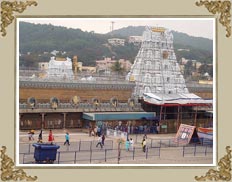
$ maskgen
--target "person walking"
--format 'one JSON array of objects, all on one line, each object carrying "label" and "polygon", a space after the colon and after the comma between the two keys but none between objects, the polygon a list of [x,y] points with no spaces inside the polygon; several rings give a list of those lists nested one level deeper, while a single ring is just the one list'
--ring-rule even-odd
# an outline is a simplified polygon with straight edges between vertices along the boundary
[{"label": "person walking", "polygon": [[92,133],[92,128],[93,127],[89,126],[89,137],[91,137]]},{"label": "person walking", "polygon": [[42,130],[41,130],[38,136],[38,143],[42,143]]},{"label": "person walking", "polygon": [[102,149],[103,145],[102,147],[102,137],[100,135],[98,138],[98,142],[96,146],[97,148],[99,144],[100,145]]},{"label": "person walking", "polygon": [[102,136],[102,144],[104,147],[105,138],[104,133]]},{"label": "person walking", "polygon": [[51,129],[49,132],[48,139],[48,141],[52,143],[50,144],[53,144],[54,138],[52,131]]},{"label": "person walking", "polygon": [[69,139],[70,141],[70,136],[68,132],[66,132],[64,145],[66,145],[66,142],[69,146],[70,144]]},{"label": "person walking", "polygon": [[129,151],[130,146],[130,142],[128,138],[125,143],[125,147],[126,151]]},{"label": "person walking", "polygon": [[147,140],[143,139],[142,144],[142,149],[144,153],[146,150],[146,141]]},{"label": "person walking", "polygon": [[134,142],[132,138],[131,137],[129,143],[130,141],[130,148],[133,152],[134,146]]},{"label": "person walking", "polygon": [[29,141],[34,140],[34,136],[33,138],[35,131],[34,130],[30,130],[28,134],[29,140]]}]

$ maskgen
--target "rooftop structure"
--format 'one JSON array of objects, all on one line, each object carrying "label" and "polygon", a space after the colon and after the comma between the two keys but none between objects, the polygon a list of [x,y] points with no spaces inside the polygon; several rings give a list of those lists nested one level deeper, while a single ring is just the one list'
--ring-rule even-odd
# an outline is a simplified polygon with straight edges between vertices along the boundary
[{"label": "rooftop structure", "polygon": [[114,46],[124,46],[125,42],[125,39],[113,38],[112,39],[108,39],[108,43]]},{"label": "rooftop structure", "polygon": [[129,36],[129,38],[128,42],[131,43],[135,44],[136,45],[140,45],[138,44],[142,43],[142,36]]},{"label": "rooftop structure", "polygon": [[[108,71],[110,72],[113,66],[117,61],[118,60],[111,60],[113,59],[106,57],[108,58],[106,58],[103,60],[97,60],[96,63],[96,68],[97,72],[102,71],[106,71],[104,72]],[[131,65],[132,65],[130,61],[129,60],[119,59],[118,62],[122,65],[120,66],[126,70],[124,71],[129,71],[131,69]]]}]

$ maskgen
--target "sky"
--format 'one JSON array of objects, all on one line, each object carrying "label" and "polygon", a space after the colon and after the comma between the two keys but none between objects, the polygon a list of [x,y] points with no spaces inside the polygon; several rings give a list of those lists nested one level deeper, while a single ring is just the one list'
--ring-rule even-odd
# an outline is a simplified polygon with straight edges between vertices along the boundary
[{"label": "sky", "polygon": [[96,33],[107,33],[111,31],[112,27],[112,21],[114,30],[130,26],[157,26],[164,27],[170,30],[174,30],[180,32],[186,33],[189,35],[197,37],[202,37],[212,39],[215,37],[215,20],[212,18],[19,18],[19,21],[29,22],[31,23],[50,24],[58,26],[63,26],[69,28],[78,28],[84,31],[89,31],[87,32],[93,31]]}]

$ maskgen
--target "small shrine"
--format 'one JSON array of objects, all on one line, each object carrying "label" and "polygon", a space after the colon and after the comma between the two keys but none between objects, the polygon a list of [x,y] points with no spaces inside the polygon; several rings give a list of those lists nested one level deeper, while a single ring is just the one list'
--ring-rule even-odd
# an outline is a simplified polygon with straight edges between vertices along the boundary
[{"label": "small shrine", "polygon": [[56,78],[65,79],[69,79],[73,78],[73,74],[72,63],[71,59],[67,57],[66,59],[64,58],[59,58],[51,57],[50,61],[49,62],[47,74],[48,79],[49,78]]}]

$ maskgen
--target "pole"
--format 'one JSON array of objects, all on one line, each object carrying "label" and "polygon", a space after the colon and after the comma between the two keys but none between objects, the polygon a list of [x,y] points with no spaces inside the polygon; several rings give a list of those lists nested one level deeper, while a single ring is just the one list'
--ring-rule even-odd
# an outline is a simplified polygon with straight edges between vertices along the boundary
[{"label": "pole", "polygon": [[107,149],[105,149],[105,163],[107,159],[106,160],[107,156]]},{"label": "pole", "polygon": [[45,113],[41,113],[42,118],[41,125],[41,129],[44,129],[45,125],[44,121],[45,123]]},{"label": "pole", "polygon": [[90,164],[92,160],[92,150],[90,150]]},{"label": "pole", "polygon": [[196,106],[196,109],[194,121],[194,125],[196,128],[197,124],[197,118],[198,106]]},{"label": "pole", "polygon": [[121,142],[119,140],[118,147],[118,165],[120,161],[121,148],[120,147]]},{"label": "pole", "polygon": [[[160,115],[159,124],[161,124],[162,118],[162,112],[163,106],[161,104],[160,111]],[[161,125],[160,127],[160,133],[161,131]]]},{"label": "pole", "polygon": [[177,113],[178,111],[177,116],[177,120],[176,131],[177,133],[180,123],[180,106],[178,104],[178,109]]},{"label": "pole", "polygon": [[75,155],[74,164],[76,164],[76,160],[77,154],[76,156],[77,152],[78,151],[75,151]]}]

